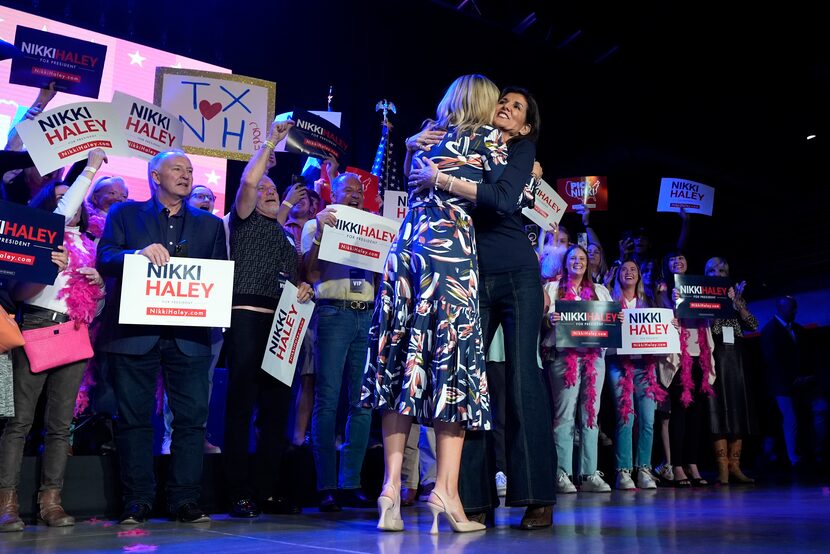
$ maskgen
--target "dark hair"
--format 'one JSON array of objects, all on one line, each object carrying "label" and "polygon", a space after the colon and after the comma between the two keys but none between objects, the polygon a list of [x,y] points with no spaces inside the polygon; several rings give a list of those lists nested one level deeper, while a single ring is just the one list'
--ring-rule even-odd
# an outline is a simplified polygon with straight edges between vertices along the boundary
[{"label": "dark hair", "polygon": [[310,201],[314,199],[315,199],[320,202],[321,198],[320,194],[316,192],[313,188],[307,187],[306,191]]},{"label": "dark hair", "polygon": [[[69,186],[59,182],[53,182],[40,190],[29,202],[29,207],[46,211],[53,212],[57,208],[58,202],[56,197],[55,188],[60,185]],[[82,234],[87,231],[89,222],[89,215],[83,202],[79,210],[80,215],[79,222],[79,230]]]},{"label": "dark hair", "polygon": [[[666,282],[667,290],[670,291],[675,287],[674,275],[669,268],[669,259],[681,256],[686,257],[685,253],[678,249],[666,253],[662,261],[662,268],[663,278]],[[688,258],[687,260],[687,267],[688,265]]]},{"label": "dark hair", "polygon": [[500,99],[510,93],[515,93],[524,96],[527,101],[526,120],[526,124],[530,125],[531,129],[527,135],[518,135],[510,140],[528,140],[535,144],[538,140],[540,131],[541,119],[538,104],[534,96],[525,88],[513,86],[507,86],[501,92]]}]

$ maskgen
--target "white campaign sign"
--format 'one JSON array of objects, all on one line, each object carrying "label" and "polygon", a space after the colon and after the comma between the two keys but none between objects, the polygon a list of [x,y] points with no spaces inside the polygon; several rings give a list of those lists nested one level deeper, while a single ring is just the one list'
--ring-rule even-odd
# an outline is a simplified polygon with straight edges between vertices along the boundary
[{"label": "white campaign sign", "polygon": [[408,195],[406,192],[392,191],[385,191],[383,198],[383,217],[401,222],[404,218],[408,210]]},{"label": "white campaign sign", "polygon": [[123,273],[119,323],[124,324],[208,327],[230,327],[234,266],[234,261],[171,257],[169,263],[163,266],[155,266],[145,256],[131,254],[125,256]]},{"label": "white campaign sign", "polygon": [[182,149],[183,124],[172,114],[151,103],[121,92],[115,91],[112,102],[118,116],[124,138],[122,154],[148,160],[160,152],[172,149]]},{"label": "white campaign sign", "polygon": [[622,326],[622,347],[617,350],[617,354],[667,354],[680,352],[679,334],[672,323],[674,317],[672,309],[642,309],[624,309],[624,322]]},{"label": "white campaign sign", "polygon": [[63,106],[42,113],[31,120],[25,119],[15,126],[33,160],[37,169],[43,175],[86,158],[90,149],[101,148],[109,154],[121,154],[123,138],[117,113],[112,104],[103,102],[82,102]]},{"label": "white campaign sign", "polygon": [[319,252],[319,259],[379,273],[382,273],[388,252],[397,237],[399,226],[397,221],[386,218],[344,205],[333,205],[337,219],[336,227],[325,226]]},{"label": "white campaign sign", "polygon": [[697,182],[673,178],[662,178],[657,212],[679,212],[682,207],[688,213],[694,213],[712,216],[715,190],[711,187]]},{"label": "white campaign sign", "polygon": [[569,205],[549,184],[542,180],[536,192],[535,200],[533,209],[527,208],[522,208],[522,213],[532,221],[538,225],[544,230],[550,229],[552,224],[558,224],[561,220]]},{"label": "white campaign sign", "polygon": [[272,376],[290,387],[292,384],[298,357],[315,305],[312,301],[301,303],[297,300],[298,288],[289,282],[286,282],[274,318],[261,365],[262,369]]}]

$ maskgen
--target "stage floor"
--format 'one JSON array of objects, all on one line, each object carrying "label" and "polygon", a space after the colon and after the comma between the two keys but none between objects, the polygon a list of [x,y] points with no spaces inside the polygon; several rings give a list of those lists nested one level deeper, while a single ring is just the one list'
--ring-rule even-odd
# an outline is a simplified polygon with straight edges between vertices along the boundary
[{"label": "stage floor", "polygon": [[714,488],[679,491],[668,489],[625,493],[568,495],[559,498],[552,529],[528,532],[512,528],[522,518],[522,509],[497,509],[497,528],[474,534],[453,534],[442,520],[440,536],[428,535],[431,516],[423,504],[403,510],[406,529],[403,533],[383,533],[376,531],[376,511],[350,509],[338,514],[319,514],[315,509],[298,516],[265,516],[252,520],[236,520],[217,514],[213,522],[189,526],[158,519],[128,531],[110,521],[93,519],[79,522],[74,528],[56,529],[31,525],[23,533],[0,534],[0,553],[86,552],[243,553],[286,552],[293,553],[396,553],[427,552],[484,554],[492,552],[516,554],[679,551],[688,552],[830,552],[830,486],[795,485],[782,487]]}]

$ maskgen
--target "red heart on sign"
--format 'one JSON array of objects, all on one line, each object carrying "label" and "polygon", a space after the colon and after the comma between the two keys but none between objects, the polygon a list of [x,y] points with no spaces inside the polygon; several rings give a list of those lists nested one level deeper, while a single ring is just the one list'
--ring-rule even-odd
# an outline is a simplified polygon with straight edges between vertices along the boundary
[{"label": "red heart on sign", "polygon": [[212,104],[206,100],[201,100],[199,104],[199,110],[202,115],[208,120],[210,120],[214,117],[220,112],[222,108],[221,104],[217,102]]}]

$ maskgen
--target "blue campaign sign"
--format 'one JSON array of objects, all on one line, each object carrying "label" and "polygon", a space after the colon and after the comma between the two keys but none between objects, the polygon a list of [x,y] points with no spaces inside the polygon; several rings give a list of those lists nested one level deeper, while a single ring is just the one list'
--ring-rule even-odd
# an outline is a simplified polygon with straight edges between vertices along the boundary
[{"label": "blue campaign sign", "polygon": [[4,201],[0,201],[0,277],[11,280],[40,283],[50,285],[54,283],[58,270],[57,266],[51,261],[51,252],[63,244],[65,220],[65,216]]},{"label": "blue campaign sign", "polygon": [[107,48],[107,46],[25,27],[17,26],[14,45],[20,50],[20,54],[13,59],[10,75],[10,83],[43,88],[47,88],[51,82],[55,82],[55,89],[62,92],[93,98],[98,98]]}]

